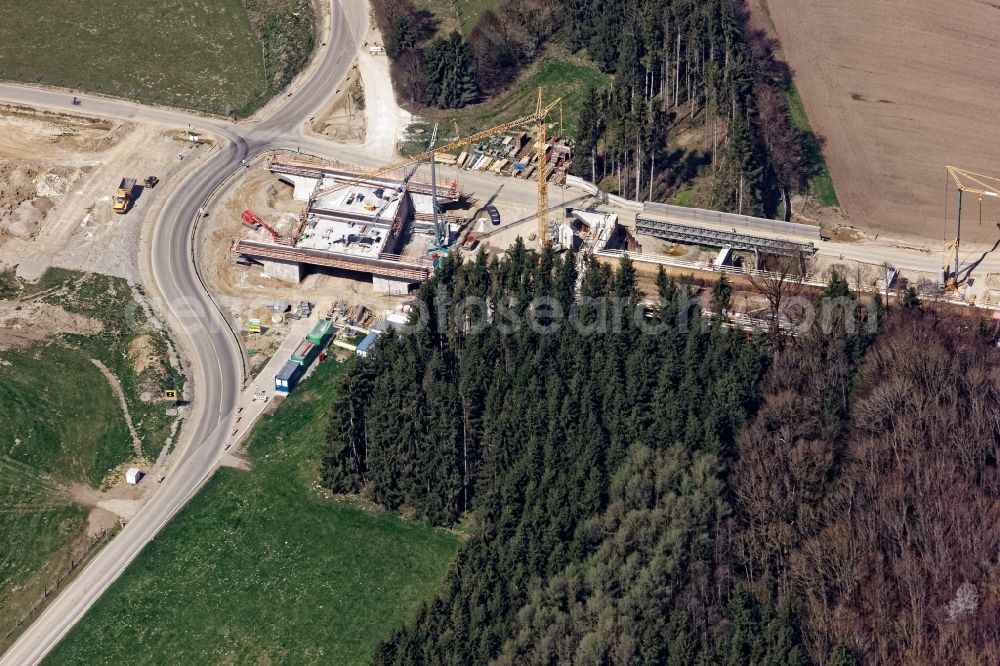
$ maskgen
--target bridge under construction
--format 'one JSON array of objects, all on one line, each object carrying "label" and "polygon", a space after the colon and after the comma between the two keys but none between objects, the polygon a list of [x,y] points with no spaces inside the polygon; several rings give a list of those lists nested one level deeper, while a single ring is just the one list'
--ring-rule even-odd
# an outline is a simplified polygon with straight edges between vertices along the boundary
[{"label": "bridge under construction", "polygon": [[[294,230],[282,235],[267,224],[247,224],[241,236],[233,241],[231,250],[238,260],[260,262],[268,275],[285,281],[299,282],[304,266],[332,268],[371,275],[377,292],[393,294],[407,293],[412,285],[423,281],[432,273],[435,256],[406,250],[404,244],[411,233],[434,233],[431,183],[413,177],[413,173],[383,174],[369,178],[365,168],[305,158],[281,156],[270,159],[268,168],[278,178],[294,187],[293,198],[305,203]],[[455,202],[462,195],[461,187],[454,181],[439,181],[436,186],[438,202]],[[243,221],[257,217],[248,211]]]}]

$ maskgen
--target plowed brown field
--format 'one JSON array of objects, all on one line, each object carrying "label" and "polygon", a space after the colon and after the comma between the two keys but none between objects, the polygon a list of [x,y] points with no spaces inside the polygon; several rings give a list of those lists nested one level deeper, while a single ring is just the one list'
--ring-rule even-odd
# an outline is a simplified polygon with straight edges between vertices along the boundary
[{"label": "plowed brown field", "polygon": [[[854,225],[891,237],[940,239],[954,234],[945,230],[945,165],[950,164],[985,175],[1000,175],[1000,0],[766,0],[767,7],[814,130],[826,139],[825,154],[841,204]],[[963,240],[993,241],[1000,237],[1000,204],[994,200],[984,206],[984,223],[977,226],[978,202],[970,196],[963,220]],[[954,190],[949,192],[948,224],[954,225]]]}]

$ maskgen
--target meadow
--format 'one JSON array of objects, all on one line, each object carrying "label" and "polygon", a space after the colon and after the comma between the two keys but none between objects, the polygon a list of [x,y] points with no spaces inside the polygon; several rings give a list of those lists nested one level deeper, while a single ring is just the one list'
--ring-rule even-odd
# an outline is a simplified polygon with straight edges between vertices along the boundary
[{"label": "meadow", "polygon": [[369,664],[377,645],[437,592],[460,541],[448,532],[329,496],[319,488],[318,476],[331,399],[337,390],[342,365],[328,360],[251,433],[248,448],[250,471],[222,468],[109,589],[49,657],[46,663],[232,663]]}]

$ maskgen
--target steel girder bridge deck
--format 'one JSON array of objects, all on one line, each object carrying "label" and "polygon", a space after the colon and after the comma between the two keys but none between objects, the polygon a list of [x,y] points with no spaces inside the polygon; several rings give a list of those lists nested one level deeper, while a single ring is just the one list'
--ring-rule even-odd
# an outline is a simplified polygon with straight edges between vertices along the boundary
[{"label": "steel girder bridge deck", "polygon": [[677,223],[638,215],[636,219],[636,229],[638,233],[682,244],[724,248],[729,247],[735,250],[752,251],[760,253],[800,258],[813,256],[817,250],[813,244],[747,234],[734,231],[726,231]]}]

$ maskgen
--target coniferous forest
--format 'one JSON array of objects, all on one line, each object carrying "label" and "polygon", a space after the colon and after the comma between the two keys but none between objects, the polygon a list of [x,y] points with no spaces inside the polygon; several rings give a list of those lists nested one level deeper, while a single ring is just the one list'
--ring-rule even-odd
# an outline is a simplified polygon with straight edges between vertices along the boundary
[{"label": "coniferous forest", "polygon": [[[986,340],[912,304],[905,310],[857,300],[839,277],[817,299],[831,296],[842,309],[793,338],[749,333],[724,325],[725,303],[709,318],[687,289],[659,275],[655,306],[639,302],[633,266],[584,262],[581,276],[573,255],[538,254],[518,244],[501,259],[451,257],[421,290],[417,332],[382,336],[372,355],[355,363],[332,410],[323,479],[334,492],[361,493],[386,507],[437,525],[460,525],[469,536],[438,597],[383,645],[375,660],[385,664],[843,664],[866,663],[996,663],[1000,653],[996,554],[1000,548],[998,438],[996,353]],[[569,313],[574,325],[558,325],[557,312]],[[847,314],[867,313],[864,326]]]},{"label": "coniferous forest", "polygon": [[[615,193],[634,199],[662,201],[701,178],[699,202],[716,209],[771,217],[781,210],[789,220],[792,194],[805,189],[812,167],[808,158],[811,137],[803,135],[791,124],[786,96],[791,81],[786,67],[774,59],[770,39],[749,30],[742,0],[568,0],[511,0],[483,13],[468,36],[435,37],[434,17],[410,0],[375,0],[372,5],[393,63],[393,79],[400,98],[412,104],[456,108],[501,94],[552,42],[589,59],[613,79],[606,88],[588,90],[574,141],[573,172]],[[703,149],[692,151],[678,147],[676,132],[700,136]]]}]

